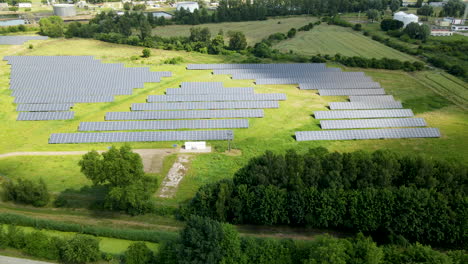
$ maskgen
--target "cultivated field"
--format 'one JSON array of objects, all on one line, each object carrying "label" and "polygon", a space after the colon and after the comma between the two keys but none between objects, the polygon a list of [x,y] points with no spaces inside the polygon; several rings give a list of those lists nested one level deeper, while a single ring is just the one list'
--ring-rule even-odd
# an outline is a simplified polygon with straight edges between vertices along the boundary
[{"label": "cultivated field", "polygon": [[190,28],[195,27],[208,27],[210,30],[212,35],[216,35],[221,29],[226,37],[228,31],[242,31],[246,36],[248,44],[252,45],[260,41],[271,34],[279,32],[285,33],[292,28],[298,28],[311,22],[317,22],[316,18],[308,16],[297,16],[299,17],[281,18],[273,18],[263,21],[231,22],[196,25],[197,26],[190,25],[173,25],[161,27],[156,27],[153,31],[154,34],[164,37],[181,36],[190,36]]},{"label": "cultivated field", "polygon": [[308,55],[323,54],[335,55],[337,53],[347,56],[359,56],[371,58],[381,58],[385,57],[395,59],[406,61],[412,61],[417,60],[411,56],[386,46],[363,35],[362,32],[357,32],[347,28],[322,24],[307,32],[298,32],[294,38],[283,41],[273,47],[285,52],[294,51],[300,54]]},{"label": "cultivated field", "polygon": [[[16,121],[17,112],[8,88],[9,68],[3,60],[0,66],[0,126],[3,130],[0,134],[0,153],[20,151],[56,151],[105,149],[111,144],[77,144],[51,145],[47,144],[49,134],[56,132],[76,132],[80,121],[103,121],[105,113],[109,111],[128,111],[132,102],[144,102],[148,94],[163,94],[165,88],[176,87],[183,81],[223,81],[227,87],[254,86],[257,93],[286,93],[288,99],[280,103],[280,109],[266,109],[264,118],[250,119],[250,129],[235,129],[235,138],[233,144],[237,155],[226,155],[227,142],[210,142],[216,152],[195,156],[174,198],[157,198],[160,205],[174,206],[191,197],[198,187],[206,183],[229,177],[252,157],[261,154],[266,150],[281,151],[291,148],[301,151],[320,146],[326,147],[333,151],[373,150],[386,148],[403,153],[418,153],[436,158],[466,160],[468,156],[468,149],[461,146],[468,145],[466,134],[468,127],[468,115],[466,110],[451,101],[454,93],[463,98],[466,92],[459,80],[449,77],[455,81],[438,83],[439,90],[434,90],[431,79],[423,76],[439,76],[434,72],[423,72],[412,75],[404,72],[365,69],[366,74],[382,84],[388,93],[393,95],[407,107],[412,108],[418,116],[425,118],[429,126],[440,128],[443,137],[436,139],[398,139],[376,140],[297,142],[293,137],[295,131],[306,130],[319,130],[319,122],[311,116],[314,111],[327,109],[328,103],[332,101],[345,101],[346,97],[322,97],[311,91],[298,90],[294,85],[254,85],[250,80],[233,80],[225,75],[212,75],[210,71],[189,71],[185,69],[186,63],[219,63],[235,61],[237,57],[225,57],[175,51],[152,50],[153,56],[148,59],[130,60],[131,56],[140,55],[143,48],[111,44],[92,40],[52,40],[36,42],[33,50],[26,49],[27,45],[19,46],[0,46],[0,55],[93,55],[107,62],[122,62],[129,66],[151,66],[151,70],[165,70],[173,72],[173,77],[163,79],[162,83],[146,84],[144,89],[136,89],[133,96],[121,96],[113,103],[77,104],[74,108],[76,115],[75,120],[63,121],[43,121],[21,122]],[[80,157],[76,156],[38,157],[13,157],[0,159],[0,175],[12,178],[20,176],[32,178],[43,177],[53,193],[58,194],[69,188],[76,190],[91,184],[80,172],[76,163]],[[154,143],[131,143],[133,148],[171,148],[174,142]],[[185,61],[180,65],[162,65],[164,59],[182,56]],[[86,196],[91,190],[84,189],[76,194]],[[171,164],[165,164],[163,171],[167,171]],[[348,71],[359,71],[363,69],[344,69]]]}]

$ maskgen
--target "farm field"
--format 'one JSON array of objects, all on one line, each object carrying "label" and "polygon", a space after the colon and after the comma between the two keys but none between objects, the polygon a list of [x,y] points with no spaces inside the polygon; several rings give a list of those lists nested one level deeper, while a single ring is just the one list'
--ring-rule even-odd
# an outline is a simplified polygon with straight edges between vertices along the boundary
[{"label": "farm field", "polygon": [[[0,153],[23,151],[61,151],[98,149],[105,150],[110,144],[46,144],[50,133],[59,132],[76,132],[80,121],[103,121],[105,113],[109,111],[128,111],[132,102],[145,102],[146,97],[151,94],[162,94],[166,88],[176,87],[183,81],[223,81],[227,87],[254,86],[257,93],[286,93],[288,100],[280,102],[280,109],[266,109],[264,118],[250,119],[250,129],[234,129],[235,137],[232,145],[236,150],[230,154],[225,153],[227,142],[210,142],[215,152],[208,154],[196,155],[193,159],[187,174],[182,181],[174,198],[157,198],[158,204],[173,207],[190,198],[201,185],[231,176],[251,158],[269,150],[280,152],[293,148],[299,152],[303,152],[310,148],[322,146],[334,151],[375,150],[385,148],[393,150],[403,154],[415,152],[435,158],[460,160],[466,160],[468,156],[468,149],[459,147],[468,144],[466,133],[468,126],[468,115],[464,107],[454,104],[448,95],[457,94],[463,99],[465,90],[459,80],[439,82],[440,91],[434,91],[431,79],[423,76],[438,76],[437,72],[424,72],[413,74],[396,71],[345,68],[346,71],[363,71],[384,87],[387,92],[403,102],[404,106],[413,109],[417,117],[425,118],[429,126],[440,128],[443,137],[436,139],[398,139],[378,140],[297,142],[293,137],[295,131],[308,130],[319,130],[318,121],[311,116],[314,111],[327,110],[328,103],[334,101],[345,101],[347,97],[321,97],[313,91],[298,90],[294,85],[255,85],[249,80],[232,80],[228,75],[212,75],[210,71],[189,71],[185,69],[186,63],[219,63],[236,61],[235,57],[215,56],[177,51],[152,50],[153,56],[148,59],[131,60],[131,56],[140,55],[143,48],[111,44],[92,40],[51,40],[35,43],[34,49],[30,50],[23,46],[0,47],[0,55],[93,55],[105,62],[122,62],[129,66],[151,66],[152,70],[173,71],[173,77],[164,79],[161,83],[146,84],[144,89],[136,89],[133,96],[120,96],[114,103],[84,104],[77,104],[74,109],[76,116],[74,120],[64,121],[45,121],[23,122],[15,121],[17,116],[8,85],[9,68],[3,60],[0,66],[0,127],[4,128],[0,136]],[[77,190],[90,184],[88,180],[80,173],[77,163],[79,156],[39,157],[18,157],[0,158],[0,175],[10,178],[25,176],[32,178],[43,177],[52,191],[56,193],[69,188]],[[132,143],[132,148],[171,148],[174,142]],[[179,65],[162,65],[163,60],[174,57],[183,57],[185,61]],[[113,144],[119,146],[124,144]]]},{"label": "farm field", "polygon": [[182,36],[190,36],[190,28],[195,27],[207,27],[210,29],[212,36],[217,34],[221,29],[226,37],[228,31],[242,31],[246,36],[247,41],[250,46],[262,40],[271,34],[279,32],[285,33],[292,28],[298,28],[312,22],[316,22],[318,18],[307,16],[296,16],[298,17],[280,18],[271,18],[267,20],[261,21],[235,22],[231,22],[207,24],[192,26],[194,25],[173,25],[153,28],[153,34],[165,37]]},{"label": "farm field", "polygon": [[386,46],[365,36],[360,32],[353,31],[353,29],[336,26],[331,26],[323,24],[313,28],[312,30],[304,32],[298,32],[294,38],[282,41],[273,47],[287,53],[291,50],[299,54],[308,55],[323,54],[334,55],[337,53],[347,56],[360,56],[370,58],[383,58],[383,57],[407,61],[415,61],[416,59],[411,56]]}]

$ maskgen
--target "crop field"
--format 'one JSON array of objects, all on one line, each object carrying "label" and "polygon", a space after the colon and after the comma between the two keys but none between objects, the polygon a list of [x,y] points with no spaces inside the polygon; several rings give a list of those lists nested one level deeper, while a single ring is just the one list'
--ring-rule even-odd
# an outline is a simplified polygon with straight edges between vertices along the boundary
[{"label": "crop field", "polygon": [[[105,113],[109,111],[129,111],[130,103],[143,102],[149,94],[162,94],[166,88],[176,87],[183,81],[223,81],[226,87],[255,87],[256,93],[285,93],[288,100],[280,102],[280,109],[266,109],[264,118],[250,119],[250,129],[234,129],[235,138],[232,144],[235,150],[231,153],[226,153],[227,143],[218,141],[209,142],[214,149],[213,153],[197,155],[193,158],[188,173],[182,181],[174,198],[157,198],[159,204],[174,206],[192,196],[200,185],[231,176],[252,157],[259,155],[267,150],[282,152],[291,148],[303,152],[310,148],[322,146],[334,151],[373,150],[385,148],[402,153],[416,153],[442,159],[466,160],[468,156],[468,149],[460,147],[467,145],[468,115],[465,108],[452,98],[454,94],[466,101],[466,89],[461,81],[450,76],[434,84],[432,79],[437,80],[438,73],[429,71],[412,74],[399,71],[360,69],[344,69],[348,71],[363,71],[384,87],[387,92],[403,102],[404,106],[413,109],[417,117],[425,118],[429,126],[440,128],[442,138],[369,140],[349,141],[323,141],[297,142],[293,137],[295,131],[308,130],[319,130],[318,121],[312,117],[314,111],[327,109],[328,103],[334,101],[345,101],[347,97],[321,97],[313,91],[298,90],[294,85],[255,85],[249,80],[232,80],[228,75],[214,75],[209,71],[186,71],[186,63],[223,63],[235,61],[236,57],[225,57],[175,51],[152,50],[153,56],[148,59],[131,59],[131,56],[140,55],[143,48],[112,44],[91,40],[50,40],[34,43],[34,50],[27,49],[27,44],[20,46],[0,46],[0,55],[93,55],[105,62],[122,62],[129,66],[151,66],[152,70],[173,71],[173,77],[163,79],[161,83],[146,84],[144,89],[135,89],[133,95],[119,97],[112,103],[76,104],[73,110],[76,112],[75,119],[66,121],[16,121],[17,113],[8,87],[9,67],[4,60],[0,64],[0,126],[3,130],[0,134],[0,154],[21,151],[38,151],[105,150],[111,144],[47,144],[49,135],[56,132],[76,132],[80,121],[103,121]],[[50,157],[42,156],[28,157],[19,156],[0,158],[0,175],[10,178],[21,176],[32,178],[43,177],[53,193],[61,192],[69,188],[77,190],[91,184],[80,172],[77,163],[79,156],[62,156]],[[173,142],[131,143],[132,148],[172,148]],[[179,65],[166,65],[161,63],[167,58],[184,57],[184,62]],[[180,145],[184,142],[175,142]]]},{"label": "crop field", "polygon": [[221,29],[226,37],[228,31],[242,31],[246,36],[247,41],[250,46],[260,41],[271,34],[279,32],[285,33],[292,28],[298,28],[312,22],[316,22],[317,18],[306,16],[297,16],[299,17],[279,18],[272,18],[264,21],[230,22],[209,24],[195,25],[197,26],[189,25],[173,25],[160,27],[156,27],[153,31],[154,34],[166,37],[179,36],[190,36],[190,28],[195,27],[208,27],[210,30],[212,35],[216,35]]},{"label": "crop field", "polygon": [[386,46],[363,35],[362,32],[357,32],[347,28],[322,24],[313,28],[312,30],[305,32],[298,32],[294,38],[282,41],[273,47],[287,53],[291,50],[297,53],[306,55],[325,54],[334,55],[337,53],[347,56],[360,56],[370,58],[381,58],[385,57],[395,59],[406,61],[415,61],[416,59],[411,56]]}]

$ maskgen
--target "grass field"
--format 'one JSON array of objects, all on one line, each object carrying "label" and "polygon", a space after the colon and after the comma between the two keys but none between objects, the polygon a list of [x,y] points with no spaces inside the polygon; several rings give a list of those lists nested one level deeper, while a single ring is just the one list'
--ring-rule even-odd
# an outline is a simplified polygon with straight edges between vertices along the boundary
[{"label": "grass field", "polygon": [[223,31],[226,37],[228,31],[242,31],[246,36],[247,41],[250,46],[260,41],[271,34],[279,32],[285,33],[292,28],[298,28],[311,22],[317,21],[316,18],[308,16],[296,16],[298,17],[280,18],[273,18],[263,21],[256,21],[240,22],[230,23],[232,22],[209,24],[204,24],[195,26],[191,25],[173,25],[160,27],[156,27],[153,31],[154,34],[164,37],[181,36],[190,36],[190,28],[195,27],[208,27],[213,35],[217,34],[221,30]]},{"label": "grass field", "polygon": [[[99,241],[99,246],[101,251],[105,253],[116,254],[123,254],[131,244],[138,241],[132,241],[128,240],[111,238],[107,237],[96,237]],[[49,236],[54,236],[69,239],[73,237],[77,233],[71,232],[64,232],[52,230],[40,230],[40,231]],[[149,242],[144,242],[152,251],[157,251],[158,247],[158,244]],[[17,226],[26,233],[30,233],[39,230],[29,227]],[[8,225],[2,225],[0,227],[6,229]]]},{"label": "grass field", "polygon": [[[171,199],[158,198],[158,204],[175,206],[191,197],[200,185],[231,176],[252,157],[269,150],[281,152],[291,148],[301,151],[320,146],[326,147],[333,151],[374,150],[386,148],[402,153],[417,153],[431,157],[463,161],[468,158],[468,148],[462,147],[468,145],[466,134],[468,130],[468,113],[456,100],[466,101],[466,89],[463,82],[451,76],[428,71],[412,74],[406,72],[364,69],[366,74],[382,84],[388,93],[403,101],[404,106],[413,108],[418,117],[425,117],[430,127],[440,128],[443,137],[436,139],[399,139],[377,140],[297,142],[293,137],[295,131],[312,130],[319,130],[319,122],[311,116],[314,111],[325,110],[330,101],[345,101],[347,97],[322,97],[311,91],[298,90],[294,85],[254,85],[250,80],[233,80],[224,75],[212,75],[210,71],[185,71],[185,63],[219,63],[235,61],[236,57],[225,57],[175,51],[152,50],[153,56],[148,59],[130,60],[131,56],[141,54],[142,48],[112,44],[91,40],[72,40],[49,40],[35,43],[35,48],[31,50],[27,49],[27,44],[20,46],[0,46],[0,55],[93,55],[107,62],[122,62],[129,66],[151,66],[151,70],[164,70],[173,72],[173,77],[163,79],[162,83],[146,84],[144,89],[135,90],[134,95],[118,97],[115,103],[77,104],[75,108],[76,119],[67,121],[51,121],[17,122],[15,109],[8,85],[9,68],[3,60],[0,65],[0,126],[3,130],[0,134],[0,153],[19,151],[56,151],[106,149],[110,144],[68,144],[48,145],[47,141],[51,132],[76,132],[80,121],[103,121],[105,113],[109,111],[128,111],[132,102],[144,102],[148,94],[162,94],[165,88],[176,87],[183,81],[223,81],[227,87],[254,86],[257,93],[285,93],[288,99],[280,103],[280,109],[266,109],[264,118],[250,119],[250,129],[235,129],[235,139],[233,145],[239,155],[226,155],[227,142],[210,142],[216,153],[198,155],[194,158],[188,173],[181,183],[175,198]],[[80,172],[76,163],[80,157],[74,156],[58,157],[13,157],[0,159],[0,174],[10,178],[21,176],[30,177],[44,177],[52,191],[59,192],[67,188],[78,189],[90,183]],[[132,143],[133,148],[150,148],[171,147],[174,142],[153,143]],[[161,65],[163,60],[178,56],[184,57],[184,65]],[[443,81],[434,82],[441,76],[445,76]],[[360,71],[363,69],[344,69],[348,71]],[[455,93],[459,99],[451,98]]]},{"label": "grass field", "polygon": [[273,46],[283,52],[295,51],[300,54],[308,55],[323,54],[335,55],[337,53],[347,56],[359,56],[371,58],[382,58],[384,57],[406,61],[412,61],[417,60],[413,57],[372,40],[361,33],[363,32],[357,32],[347,28],[322,24],[313,28],[311,31],[303,32],[298,32],[294,38],[283,41]]}]

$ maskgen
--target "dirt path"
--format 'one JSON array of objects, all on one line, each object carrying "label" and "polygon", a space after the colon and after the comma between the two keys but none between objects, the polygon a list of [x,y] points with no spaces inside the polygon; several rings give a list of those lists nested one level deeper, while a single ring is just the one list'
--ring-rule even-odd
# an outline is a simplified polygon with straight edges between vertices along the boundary
[{"label": "dirt path", "polygon": [[8,257],[4,256],[0,256],[0,263],[5,264],[54,264],[50,262],[48,262],[38,261],[21,258]]},{"label": "dirt path", "polygon": [[176,161],[171,168],[161,184],[161,188],[157,195],[158,197],[169,198],[174,197],[177,190],[178,185],[185,175],[188,169],[188,165],[190,161],[191,156],[184,154],[178,156]]}]

